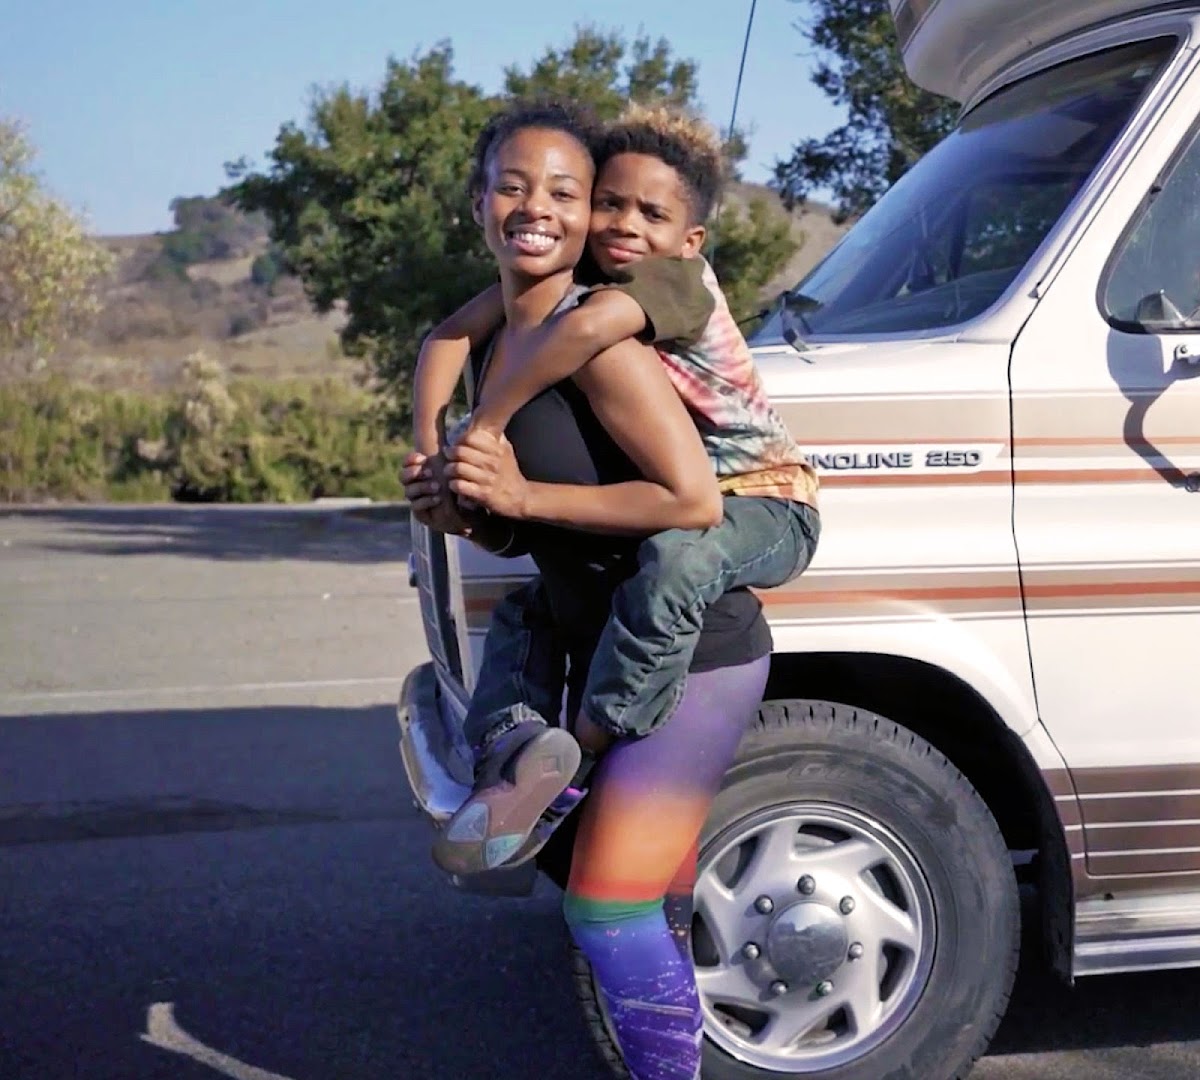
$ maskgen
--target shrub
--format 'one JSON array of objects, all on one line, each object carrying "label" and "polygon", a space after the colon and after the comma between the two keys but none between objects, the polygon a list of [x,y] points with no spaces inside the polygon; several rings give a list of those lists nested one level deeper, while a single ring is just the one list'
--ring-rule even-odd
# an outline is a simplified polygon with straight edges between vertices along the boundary
[{"label": "shrub", "polygon": [[57,379],[29,380],[0,386],[0,502],[47,500],[194,501],[212,502],[289,502],[327,496],[401,497],[400,468],[405,447],[388,436],[386,417],[371,393],[335,380],[274,382],[228,379],[219,365],[198,353],[188,359],[184,387],[174,394],[137,394],[74,386]]},{"label": "shrub", "polygon": [[281,256],[274,250],[270,250],[255,258],[251,265],[250,274],[251,281],[256,285],[271,291],[282,273]]},{"label": "shrub", "polygon": [[51,499],[92,500],[114,497],[113,490],[165,491],[162,479],[136,454],[137,439],[161,437],[166,410],[161,398],[75,387],[56,378],[0,385],[0,501],[23,502]]}]

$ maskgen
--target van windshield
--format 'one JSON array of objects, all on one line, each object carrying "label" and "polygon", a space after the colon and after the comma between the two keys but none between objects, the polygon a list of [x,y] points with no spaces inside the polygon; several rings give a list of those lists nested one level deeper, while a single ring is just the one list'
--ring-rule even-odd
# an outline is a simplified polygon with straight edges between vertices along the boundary
[{"label": "van windshield", "polygon": [[1175,38],[1159,38],[1123,46],[1063,64],[1003,89],[971,111],[954,131],[895,184],[808,276],[782,298],[753,339],[754,343],[779,342],[790,328],[802,335],[854,335],[927,331],[956,326],[983,313],[999,299],[1027,263],[1125,126],[1139,101],[1165,65],[1177,42]]}]

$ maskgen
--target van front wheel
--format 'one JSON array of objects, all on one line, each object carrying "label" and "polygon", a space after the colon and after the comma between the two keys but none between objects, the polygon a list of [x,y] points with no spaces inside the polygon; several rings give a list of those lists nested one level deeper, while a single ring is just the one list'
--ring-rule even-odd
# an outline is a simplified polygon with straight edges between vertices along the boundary
[{"label": "van front wheel", "polygon": [[[765,702],[741,747],[702,834],[692,944],[705,1025],[704,1080],[772,1080],[781,1074],[823,1080],[952,1080],[965,1075],[993,1036],[1008,1002],[1019,953],[1019,901],[1010,857],[991,813],[965,777],[933,747],[900,725],[843,705],[809,701]],[[624,1073],[604,1008],[583,958],[576,955],[576,980],[594,1038],[617,1075]]]}]

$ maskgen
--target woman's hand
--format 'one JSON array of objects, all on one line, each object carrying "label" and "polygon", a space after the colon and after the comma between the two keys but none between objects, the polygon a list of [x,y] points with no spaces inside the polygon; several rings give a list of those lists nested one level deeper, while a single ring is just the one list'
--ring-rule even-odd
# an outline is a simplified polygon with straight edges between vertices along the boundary
[{"label": "woman's hand", "polygon": [[447,451],[449,462],[445,471],[451,491],[460,498],[482,506],[492,514],[515,520],[525,518],[528,495],[528,483],[520,471],[511,445],[507,439],[482,430],[472,430],[467,433],[460,442]]},{"label": "woman's hand", "polygon": [[406,456],[401,476],[406,496],[410,503],[413,517],[428,527],[441,532],[466,536],[470,531],[470,522],[458,509],[453,498],[446,489],[445,461],[441,453],[430,457],[415,451]]},{"label": "woman's hand", "polygon": [[575,375],[575,383],[587,397],[593,413],[644,479],[597,485],[524,482],[521,518],[584,531],[642,537],[670,528],[703,529],[720,523],[724,506],[713,468],[695,423],[672,385],[657,352],[629,338],[595,357]]}]

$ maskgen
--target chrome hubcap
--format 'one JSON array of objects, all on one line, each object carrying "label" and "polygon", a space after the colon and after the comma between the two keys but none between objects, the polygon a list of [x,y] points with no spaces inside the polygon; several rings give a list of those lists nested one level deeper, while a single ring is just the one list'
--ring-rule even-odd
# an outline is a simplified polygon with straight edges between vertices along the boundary
[{"label": "chrome hubcap", "polygon": [[795,803],[771,808],[739,822],[713,839],[702,854],[696,890],[693,950],[707,1036],[730,1055],[758,1068],[796,1074],[829,1070],[863,1056],[901,1026],[923,994],[931,970],[936,938],[932,894],[911,851],[885,826],[864,814],[831,804]]},{"label": "chrome hubcap", "polygon": [[849,938],[843,919],[839,919],[828,907],[818,902],[798,902],[786,909],[773,921],[767,935],[767,955],[770,964],[780,976],[791,983],[815,985],[832,976],[848,956]]}]

